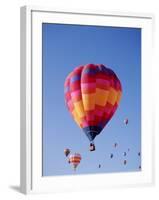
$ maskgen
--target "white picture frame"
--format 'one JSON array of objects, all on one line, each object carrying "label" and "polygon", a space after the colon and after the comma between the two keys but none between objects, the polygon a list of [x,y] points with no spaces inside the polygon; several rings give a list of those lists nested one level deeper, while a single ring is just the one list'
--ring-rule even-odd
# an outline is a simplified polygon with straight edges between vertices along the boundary
[{"label": "white picture frame", "polygon": [[[58,10],[49,8],[30,6],[25,6],[21,8],[21,175],[20,191],[26,194],[31,193],[58,192],[69,191],[75,191],[93,189],[104,189],[107,187],[150,185],[154,183],[153,153],[153,148],[154,144],[153,137],[154,133],[153,128],[153,112],[152,107],[153,103],[151,86],[152,88],[152,50],[153,28],[153,15],[149,14],[110,12],[102,11],[72,10]],[[42,39],[41,26],[42,22],[51,23],[79,24],[88,25],[116,26],[121,27],[137,27],[142,28],[142,111],[142,135],[142,172],[137,172],[117,173],[105,174],[66,176],[42,177],[42,131],[41,127],[42,107],[42,61],[41,57],[42,53]]]}]

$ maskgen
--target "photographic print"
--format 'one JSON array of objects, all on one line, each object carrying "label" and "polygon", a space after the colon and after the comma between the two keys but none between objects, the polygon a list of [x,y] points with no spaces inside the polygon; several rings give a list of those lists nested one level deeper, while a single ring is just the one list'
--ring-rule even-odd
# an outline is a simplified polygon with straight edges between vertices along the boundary
[{"label": "photographic print", "polygon": [[141,132],[141,28],[137,28],[102,26],[83,25],[44,23],[42,25],[42,176],[56,176],[69,175],[127,172],[142,171]]}]

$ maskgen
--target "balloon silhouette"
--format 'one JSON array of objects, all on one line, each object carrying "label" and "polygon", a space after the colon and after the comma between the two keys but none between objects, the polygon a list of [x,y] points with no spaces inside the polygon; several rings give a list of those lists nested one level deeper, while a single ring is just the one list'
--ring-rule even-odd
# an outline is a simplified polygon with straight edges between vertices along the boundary
[{"label": "balloon silhouette", "polygon": [[64,153],[66,157],[70,154],[70,149],[66,148],[65,150],[64,148]]},{"label": "balloon silhouette", "polygon": [[124,165],[128,164],[127,163],[127,160],[124,160]]},{"label": "balloon silhouette", "polygon": [[113,154],[111,152],[110,156],[111,160],[113,158]]},{"label": "balloon silhouette", "polygon": [[88,138],[90,142],[90,152],[95,150],[94,140],[96,136],[100,134],[103,129],[110,120],[117,109],[121,98],[122,93],[122,89],[120,81],[115,73],[110,69],[106,67],[102,64],[89,64],[77,67],[68,75],[65,81],[64,87],[65,95],[65,101],[68,109],[76,123],[82,128],[85,134]]},{"label": "balloon silhouette", "polygon": [[128,122],[128,118],[126,118],[125,120],[124,118],[124,122],[127,126]]},{"label": "balloon silhouette", "polygon": [[123,154],[125,157],[127,155],[125,151]]},{"label": "balloon silhouette", "polygon": [[118,146],[117,142],[116,144],[115,142],[113,146],[116,148]]}]

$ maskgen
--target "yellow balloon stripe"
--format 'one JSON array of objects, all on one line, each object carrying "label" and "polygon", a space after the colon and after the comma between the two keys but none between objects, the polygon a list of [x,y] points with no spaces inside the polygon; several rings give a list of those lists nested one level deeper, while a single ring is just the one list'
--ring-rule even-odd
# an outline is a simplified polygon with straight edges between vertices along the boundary
[{"label": "yellow balloon stripe", "polygon": [[116,101],[119,106],[119,104],[122,94],[122,92],[120,91],[118,91],[117,100]]},{"label": "yellow balloon stripe", "polygon": [[78,125],[79,126],[81,127],[82,120],[81,119],[78,115],[75,109],[72,111],[72,114],[75,121]]},{"label": "yellow balloon stripe", "polygon": [[96,88],[95,100],[95,104],[101,106],[105,106],[109,95],[109,91],[107,90],[102,89],[98,88]]},{"label": "yellow balloon stripe", "polygon": [[83,103],[84,109],[84,111],[90,111],[95,109],[95,93],[90,93],[92,94],[82,94]]},{"label": "yellow balloon stripe", "polygon": [[85,116],[85,114],[83,106],[83,102],[81,101],[76,102],[74,103],[74,107],[76,111],[76,112],[80,118],[86,117]]},{"label": "yellow balloon stripe", "polygon": [[111,87],[109,91],[109,94],[107,102],[111,104],[112,105],[114,105],[115,104],[117,99],[118,93],[115,89]]},{"label": "yellow balloon stripe", "polygon": [[109,91],[104,89],[96,88],[96,93],[86,94],[82,94],[82,100],[77,102],[74,102],[74,109],[72,112],[73,117],[77,124],[81,127],[82,122],[82,118],[86,117],[86,111],[91,111],[95,110],[95,105],[104,106],[102,107],[106,106],[106,105],[108,101],[111,105],[115,105],[115,103],[119,103],[119,100],[120,102],[122,92],[121,91],[117,91],[113,88],[111,87]]}]

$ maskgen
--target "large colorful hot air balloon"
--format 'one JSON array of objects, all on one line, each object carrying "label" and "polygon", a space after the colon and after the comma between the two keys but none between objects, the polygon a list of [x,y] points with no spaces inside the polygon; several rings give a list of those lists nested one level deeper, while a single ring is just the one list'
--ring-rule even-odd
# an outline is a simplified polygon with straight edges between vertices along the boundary
[{"label": "large colorful hot air balloon", "polygon": [[102,130],[112,117],[116,110],[119,104],[120,98],[121,100],[122,89],[120,81],[115,73],[110,69],[106,67],[102,64],[89,64],[77,67],[68,75],[65,81],[64,87],[65,95],[65,101],[68,109],[76,123],[81,127],[86,135],[90,141],[90,149],[91,151],[95,150],[94,140],[97,135],[99,135]]},{"label": "large colorful hot air balloon", "polygon": [[73,169],[76,170],[76,169],[79,164],[81,160],[82,159],[80,154],[78,153],[74,153],[76,154],[71,154],[69,157],[69,163],[73,165]]}]

